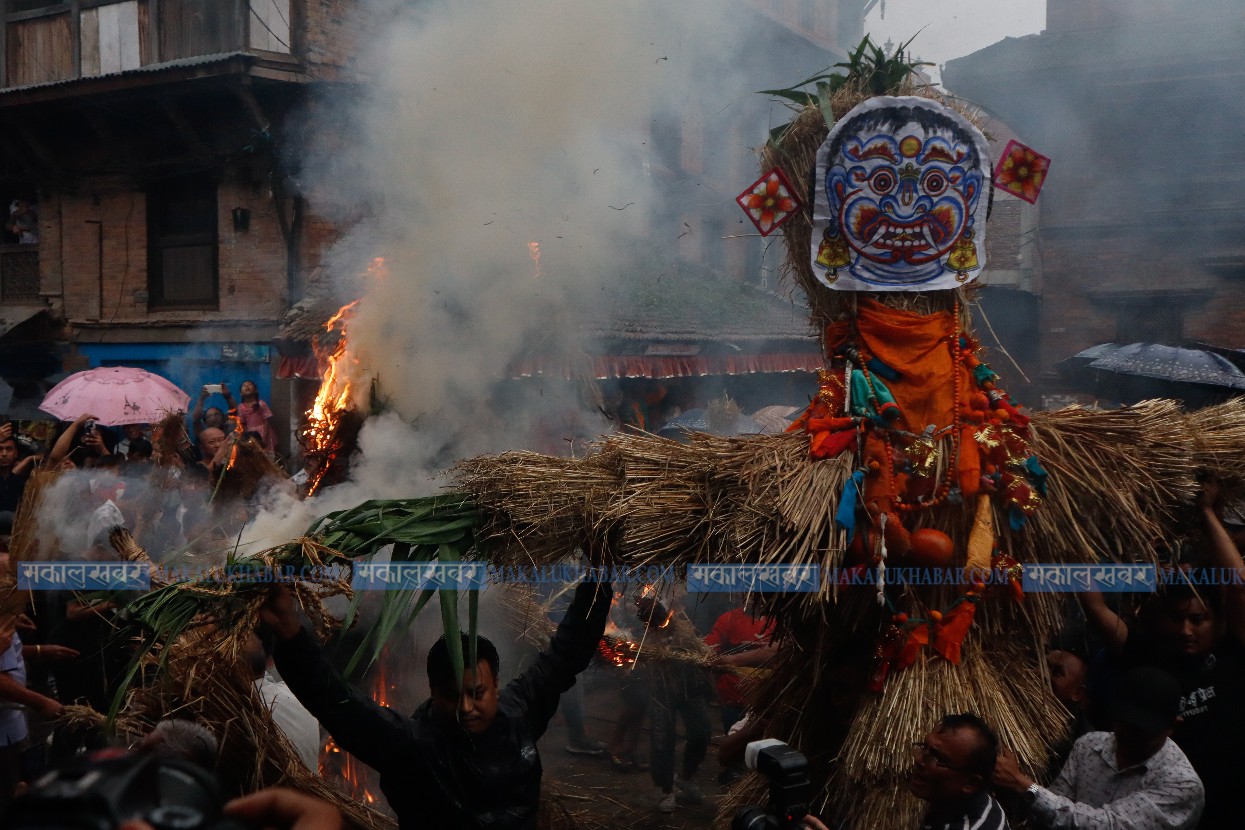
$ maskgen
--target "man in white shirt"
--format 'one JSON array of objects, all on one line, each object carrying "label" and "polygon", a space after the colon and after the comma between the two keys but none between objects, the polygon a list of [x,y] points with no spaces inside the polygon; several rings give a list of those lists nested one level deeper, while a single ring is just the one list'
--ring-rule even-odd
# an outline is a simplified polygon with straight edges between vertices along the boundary
[{"label": "man in white shirt", "polygon": [[1113,732],[1090,732],[1078,740],[1059,775],[1049,788],[1042,787],[1020,771],[1012,754],[1000,756],[993,779],[995,787],[1027,795],[1036,826],[1056,830],[1189,830],[1196,827],[1205,805],[1204,787],[1185,755],[1170,738],[1177,721],[1181,695],[1177,680],[1159,669],[1144,667],[1130,671],[1122,680],[1112,713]]},{"label": "man in white shirt", "polygon": [[271,633],[263,625],[252,634],[245,657],[261,698],[271,714],[274,722],[294,747],[303,763],[313,772],[318,773],[319,757],[321,746],[319,723],[311,713],[302,705],[283,681],[273,679],[267,672],[270,666],[274,642]]}]

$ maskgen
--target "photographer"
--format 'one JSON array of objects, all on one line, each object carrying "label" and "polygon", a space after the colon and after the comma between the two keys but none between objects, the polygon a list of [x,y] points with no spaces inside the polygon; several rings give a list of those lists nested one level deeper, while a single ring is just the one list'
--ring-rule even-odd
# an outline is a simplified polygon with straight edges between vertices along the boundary
[{"label": "photographer", "polygon": [[86,457],[97,458],[111,455],[110,443],[96,424],[96,416],[84,412],[67,425],[58,438],[48,456],[45,468],[52,469],[68,458],[78,467],[87,466]]},{"label": "photographer", "polygon": [[196,436],[207,428],[213,428],[228,432],[234,431],[224,410],[214,406],[205,408],[205,404],[209,396],[214,393],[220,393],[226,401],[228,410],[232,411],[236,409],[237,404],[226,383],[222,382],[213,386],[209,385],[203,386],[191,414],[191,424],[193,432]]},{"label": "photographer", "polygon": [[20,503],[27,479],[30,473],[34,460],[34,456],[21,457],[11,423],[0,424],[0,513],[15,513]]},{"label": "photographer", "polygon": [[[989,789],[998,754],[998,742],[994,733],[980,717],[970,713],[946,715],[923,741],[913,746],[913,764],[908,775],[908,789],[916,796],[929,804],[921,830],[960,830],[967,827],[976,830],[1008,830],[1009,825],[1001,807],[991,795]],[[812,817],[805,817],[805,825],[813,830],[828,830],[823,823]]]}]

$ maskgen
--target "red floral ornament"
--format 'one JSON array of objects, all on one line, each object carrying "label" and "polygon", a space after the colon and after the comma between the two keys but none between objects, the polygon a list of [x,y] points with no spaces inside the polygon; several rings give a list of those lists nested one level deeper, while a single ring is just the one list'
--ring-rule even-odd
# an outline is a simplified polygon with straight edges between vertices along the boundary
[{"label": "red floral ornament", "polygon": [[762,236],[767,236],[780,227],[801,207],[801,203],[795,195],[791,184],[780,168],[775,167],[763,175],[746,190],[737,197],[736,201],[747,214]]},{"label": "red floral ornament", "polygon": [[1012,139],[1007,145],[994,171],[994,182],[995,186],[1032,204],[1035,203],[1044,184],[1051,159]]}]

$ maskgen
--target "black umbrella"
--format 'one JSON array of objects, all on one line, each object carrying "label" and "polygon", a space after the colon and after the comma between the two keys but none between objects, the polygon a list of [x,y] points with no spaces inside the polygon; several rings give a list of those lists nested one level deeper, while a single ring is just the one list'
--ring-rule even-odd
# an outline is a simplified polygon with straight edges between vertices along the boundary
[{"label": "black umbrella", "polygon": [[1064,380],[1077,386],[1092,386],[1094,379],[1094,372],[1088,367],[1095,361],[1113,353],[1121,347],[1116,343],[1102,343],[1084,350],[1055,364],[1055,369]]},{"label": "black umbrella", "polygon": [[1196,407],[1221,402],[1233,396],[1245,394],[1245,373],[1225,357],[1205,350],[1148,343],[1136,343],[1120,347],[1091,362],[1088,368],[1094,372],[1096,391],[1126,403],[1153,398],[1173,398],[1183,401],[1187,406]]}]

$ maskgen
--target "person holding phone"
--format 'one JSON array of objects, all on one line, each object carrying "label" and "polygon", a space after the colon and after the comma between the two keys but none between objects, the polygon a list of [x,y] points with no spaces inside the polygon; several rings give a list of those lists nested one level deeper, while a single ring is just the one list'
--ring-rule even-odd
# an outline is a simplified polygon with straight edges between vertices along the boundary
[{"label": "person holding phone", "polygon": [[226,383],[222,382],[218,384],[203,385],[191,415],[193,434],[198,435],[208,428],[218,429],[227,432],[232,432],[225,411],[215,406],[205,408],[205,404],[210,394],[219,394],[223,396],[230,411],[236,409],[237,404]]}]

